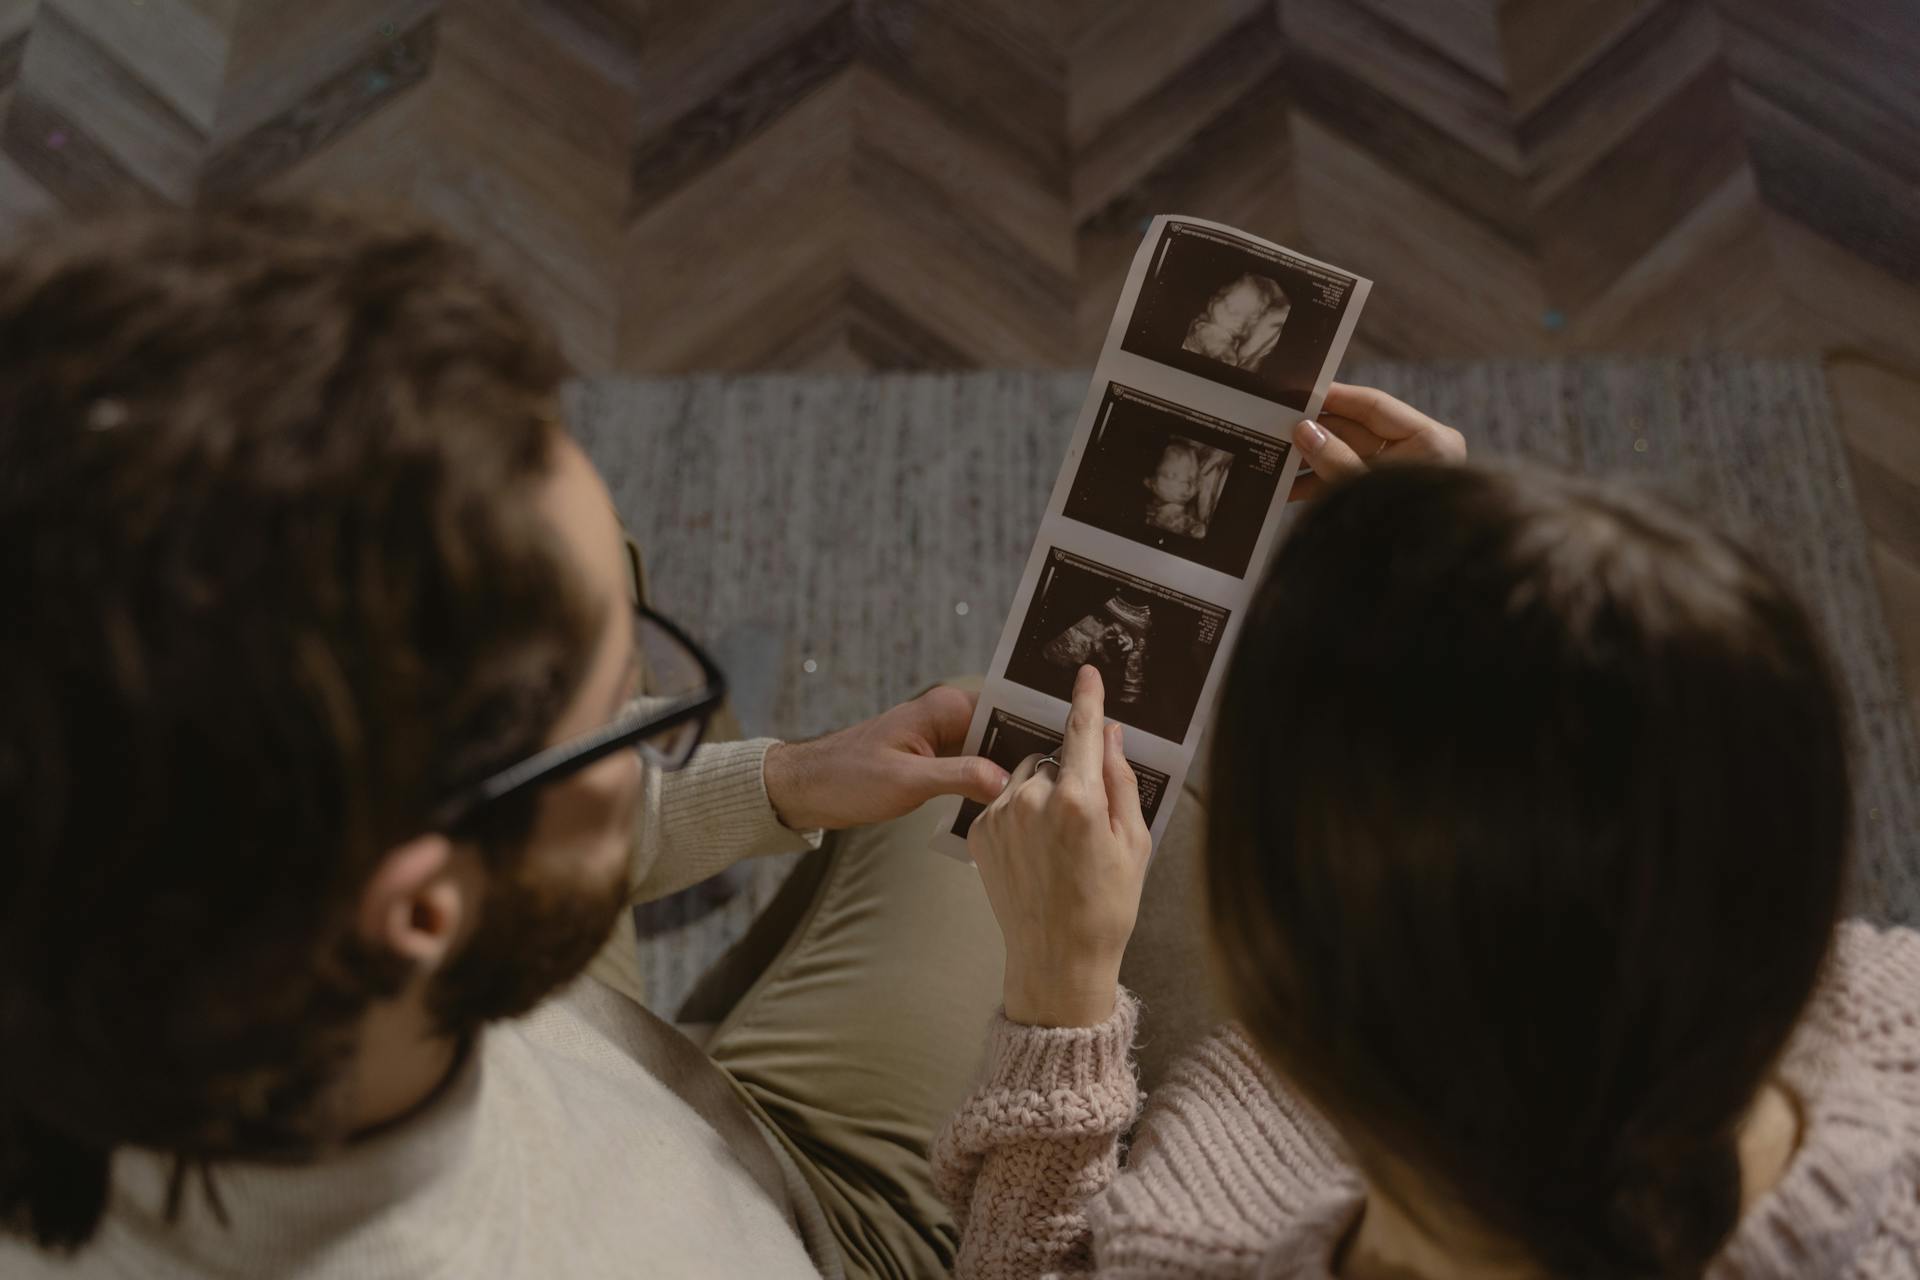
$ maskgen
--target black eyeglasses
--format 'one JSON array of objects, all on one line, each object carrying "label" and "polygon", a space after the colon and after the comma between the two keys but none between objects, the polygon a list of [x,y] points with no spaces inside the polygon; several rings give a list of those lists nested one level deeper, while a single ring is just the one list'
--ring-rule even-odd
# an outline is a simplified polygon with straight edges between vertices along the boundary
[{"label": "black eyeglasses", "polygon": [[726,695],[725,677],[707,654],[677,625],[636,600],[641,595],[637,554],[632,559],[635,576],[635,658],[640,692],[624,704],[608,726],[581,737],[546,749],[484,779],[446,807],[435,827],[443,830],[460,825],[498,801],[570,775],[618,751],[632,748],[656,768],[671,772],[685,765],[698,747],[708,723]]}]

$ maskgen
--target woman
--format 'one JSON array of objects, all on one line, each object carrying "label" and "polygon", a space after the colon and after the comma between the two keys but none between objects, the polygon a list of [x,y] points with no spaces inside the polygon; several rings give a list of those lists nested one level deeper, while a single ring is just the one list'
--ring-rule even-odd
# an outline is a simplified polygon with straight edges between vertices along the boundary
[{"label": "woman", "polygon": [[[1135,917],[1148,843],[1114,729],[1103,724],[1098,673],[1082,670],[1059,767],[1028,761],[972,829],[969,843],[1007,942],[1006,1008],[991,1030],[984,1079],[936,1145],[937,1177],[963,1225],[962,1276],[1069,1274],[1447,1280],[1459,1277],[1920,1277],[1920,934],[1838,925],[1849,799],[1838,695],[1806,615],[1748,553],[1646,498],[1545,476],[1414,464],[1339,484],[1302,517],[1251,606],[1225,681],[1216,728],[1205,880],[1216,968],[1240,1021],[1203,1042],[1141,1109],[1129,1055],[1138,1005],[1116,982]],[[1464,452],[1449,430],[1379,393],[1336,387],[1327,424],[1296,431],[1323,484],[1364,470],[1360,456],[1440,461]]]}]

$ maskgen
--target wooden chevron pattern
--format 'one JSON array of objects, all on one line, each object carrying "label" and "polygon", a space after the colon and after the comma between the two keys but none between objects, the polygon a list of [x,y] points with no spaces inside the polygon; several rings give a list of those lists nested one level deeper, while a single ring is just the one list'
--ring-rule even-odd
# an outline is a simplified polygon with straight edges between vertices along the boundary
[{"label": "wooden chevron pattern", "polygon": [[1719,349],[1832,352],[1833,377],[1893,617],[1920,683],[1920,76],[1920,7],[1899,0],[817,0],[0,0],[0,237],[27,220],[125,199],[191,203],[257,190],[365,195],[425,210],[475,241],[550,315],[583,370],[950,368],[1086,363],[1097,348],[1144,218],[1171,209],[1238,223],[1364,271],[1380,282],[1357,341],[1372,354],[1427,357]]}]

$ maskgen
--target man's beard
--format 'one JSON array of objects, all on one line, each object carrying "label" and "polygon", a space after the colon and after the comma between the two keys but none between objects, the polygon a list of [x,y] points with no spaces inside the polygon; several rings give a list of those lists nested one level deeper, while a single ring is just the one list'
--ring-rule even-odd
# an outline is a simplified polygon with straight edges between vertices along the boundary
[{"label": "man's beard", "polygon": [[[307,966],[299,1013],[245,1029],[244,1040],[209,1095],[245,1097],[234,1114],[222,1114],[195,1143],[208,1156],[305,1158],[340,1137],[337,1089],[359,1047],[363,1021],[371,1002],[399,998],[415,968],[397,953],[352,934],[342,940],[329,963]],[[628,902],[624,864],[601,884],[553,873],[537,877],[526,868],[527,850],[512,850],[489,879],[479,921],[464,947],[430,983],[424,999],[436,1033],[466,1042],[487,1022],[522,1015],[581,973],[609,938]]]},{"label": "man's beard", "polygon": [[557,876],[535,877],[523,865],[498,873],[490,880],[479,923],[465,947],[433,981],[426,998],[428,1011],[442,1034],[465,1038],[487,1022],[522,1015],[580,974],[607,942],[629,901],[623,865],[617,874],[598,884],[568,883]]}]

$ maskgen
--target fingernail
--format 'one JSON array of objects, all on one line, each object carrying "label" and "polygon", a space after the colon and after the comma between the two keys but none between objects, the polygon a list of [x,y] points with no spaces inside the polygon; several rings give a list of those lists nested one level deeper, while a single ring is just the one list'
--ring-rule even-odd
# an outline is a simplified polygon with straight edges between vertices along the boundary
[{"label": "fingernail", "polygon": [[1304,448],[1309,452],[1317,452],[1327,441],[1328,433],[1322,426],[1311,420],[1303,420],[1300,425],[1300,433],[1304,438]]}]

